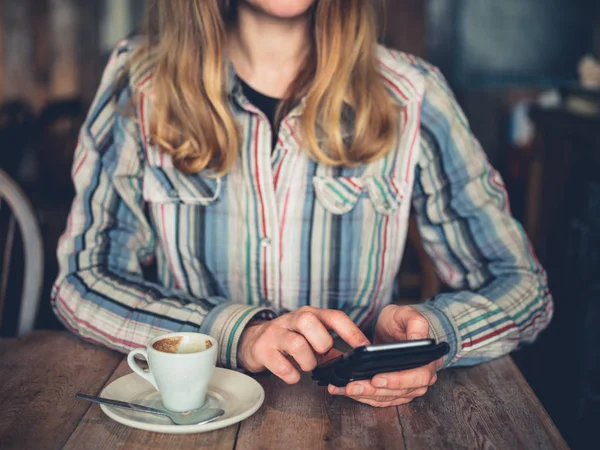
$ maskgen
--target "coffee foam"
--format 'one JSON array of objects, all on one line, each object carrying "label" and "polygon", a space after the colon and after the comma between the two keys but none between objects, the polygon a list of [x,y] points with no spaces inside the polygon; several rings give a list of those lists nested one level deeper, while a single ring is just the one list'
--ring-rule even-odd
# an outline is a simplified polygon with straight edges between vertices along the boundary
[{"label": "coffee foam", "polygon": [[171,337],[162,339],[158,341],[153,344],[153,348],[158,351],[168,353],[177,353],[183,338],[182,336],[177,336],[175,337]]},{"label": "coffee foam", "polygon": [[188,354],[201,352],[207,350],[213,346],[212,340],[207,339],[203,342],[196,339],[192,339],[182,336],[175,336],[173,337],[168,337],[155,342],[152,346],[155,350],[166,353],[179,354]]}]

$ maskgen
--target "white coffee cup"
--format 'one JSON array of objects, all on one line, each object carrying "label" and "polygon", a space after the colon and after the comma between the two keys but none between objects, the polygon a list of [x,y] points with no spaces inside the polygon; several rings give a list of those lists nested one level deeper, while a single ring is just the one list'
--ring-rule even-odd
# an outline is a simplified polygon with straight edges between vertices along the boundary
[{"label": "white coffee cup", "polygon": [[[217,357],[217,343],[215,339],[207,335],[198,333],[172,333],[155,337],[149,341],[146,349],[134,349],[128,355],[128,363],[132,370],[152,384],[160,393],[164,407],[174,412],[184,412],[199,408],[204,404],[208,385],[215,369]],[[142,369],[134,358],[139,355],[148,361],[149,370]]]}]

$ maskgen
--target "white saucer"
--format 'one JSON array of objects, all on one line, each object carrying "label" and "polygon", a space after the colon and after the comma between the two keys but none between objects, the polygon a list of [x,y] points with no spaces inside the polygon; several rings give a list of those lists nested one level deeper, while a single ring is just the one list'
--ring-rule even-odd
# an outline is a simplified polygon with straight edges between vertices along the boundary
[{"label": "white saucer", "polygon": [[[124,425],[147,431],[174,434],[185,434],[207,432],[226,427],[244,420],[256,412],[263,403],[265,395],[263,388],[257,381],[244,374],[223,368],[216,368],[209,385],[205,407],[223,409],[226,413],[214,421],[206,424],[194,425],[175,425],[166,417],[102,405],[101,408],[108,417]],[[164,409],[159,394],[154,387],[135,373],[131,373],[116,380],[104,388],[100,395],[102,397]]]}]

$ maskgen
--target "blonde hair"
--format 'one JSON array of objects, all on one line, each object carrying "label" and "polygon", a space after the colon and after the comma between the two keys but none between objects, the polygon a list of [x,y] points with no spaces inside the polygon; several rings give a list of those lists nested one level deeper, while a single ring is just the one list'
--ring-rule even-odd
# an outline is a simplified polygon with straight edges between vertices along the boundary
[{"label": "blonde hair", "polygon": [[[171,156],[176,167],[187,174],[209,169],[219,174],[227,173],[236,161],[241,140],[239,127],[231,110],[227,92],[228,71],[225,52],[228,25],[235,20],[235,0],[154,0],[148,9],[148,40],[136,56],[142,58],[152,55],[154,104],[151,130],[154,140]],[[303,147],[314,160],[332,166],[351,166],[379,159],[392,149],[397,138],[398,106],[386,90],[378,68],[376,52],[377,38],[375,12],[371,0],[328,0],[316,2],[311,11],[312,41],[310,54],[277,111],[280,118],[303,99],[304,105],[299,121]],[[351,126],[350,130],[343,128],[349,119]]]}]

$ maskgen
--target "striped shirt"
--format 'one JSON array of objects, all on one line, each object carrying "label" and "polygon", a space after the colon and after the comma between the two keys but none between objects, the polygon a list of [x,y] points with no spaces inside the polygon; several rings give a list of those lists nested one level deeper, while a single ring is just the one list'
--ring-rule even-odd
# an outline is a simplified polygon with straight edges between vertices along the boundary
[{"label": "striped shirt", "polygon": [[[544,270],[536,259],[521,225],[511,217],[506,191],[498,173],[490,166],[445,80],[436,68],[415,57],[380,47],[377,54],[380,73],[390,95],[403,106],[398,125],[402,132],[395,147],[379,161],[351,168],[331,168],[309,159],[297,132],[301,104],[282,121],[275,149],[271,153],[271,129],[265,116],[245,98],[233,72],[227,87],[232,111],[241,127],[242,142],[237,163],[224,178],[181,173],[148,135],[153,105],[151,64],[127,65],[136,44],[125,40],[113,53],[81,133],[72,172],[76,193],[66,230],[58,246],[60,272],[52,293],[53,310],[68,328],[86,339],[124,352],[146,344],[149,338],[167,331],[200,331],[214,336],[219,344],[219,364],[236,368],[238,343],[245,326],[254,318],[270,318],[305,305],[343,310],[363,329],[370,329],[380,310],[394,299],[411,209],[416,218],[425,248],[436,265],[439,276],[452,290],[415,306],[430,322],[431,336],[452,346],[443,366],[473,364],[503,355],[532,340],[550,321],[553,305]],[[122,114],[133,101],[136,114]],[[148,275],[147,266],[156,267],[156,274]]]}]

